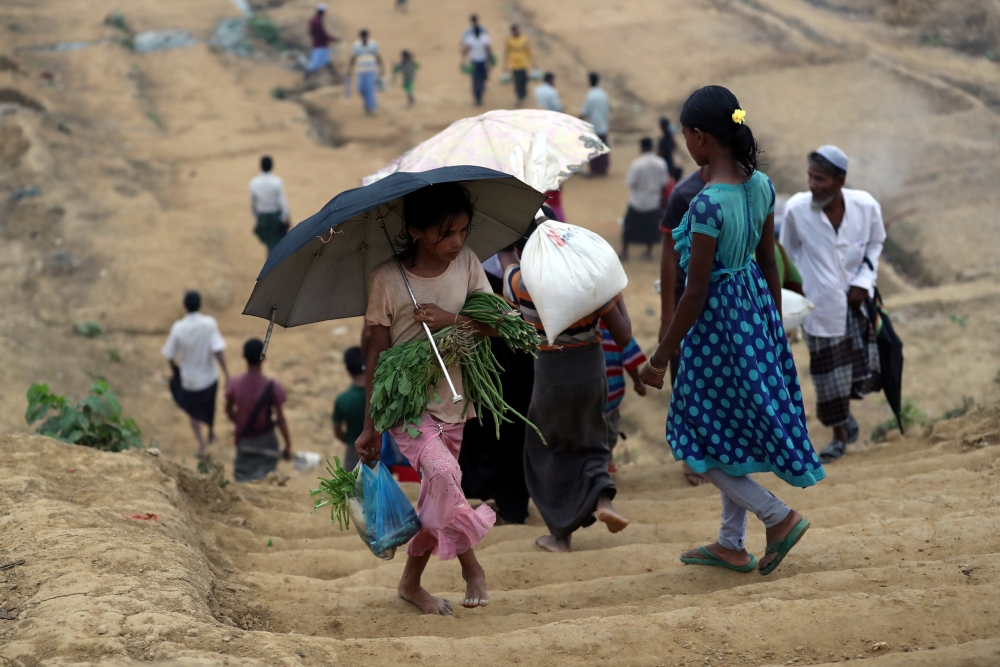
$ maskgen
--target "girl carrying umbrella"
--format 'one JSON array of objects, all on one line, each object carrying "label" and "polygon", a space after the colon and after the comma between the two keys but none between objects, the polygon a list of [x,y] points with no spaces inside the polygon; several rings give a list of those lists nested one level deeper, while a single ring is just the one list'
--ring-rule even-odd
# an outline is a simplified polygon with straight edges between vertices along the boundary
[{"label": "girl carrying umbrella", "polygon": [[[459,183],[440,183],[403,196],[403,230],[396,242],[401,263],[418,303],[414,305],[395,258],[385,261],[373,270],[365,322],[371,326],[371,339],[366,367],[367,383],[366,417],[364,430],[354,445],[363,462],[377,460],[381,447],[381,436],[376,432],[370,411],[373,378],[380,354],[388,348],[424,337],[424,322],[433,332],[454,324],[466,324],[481,334],[496,336],[497,332],[458,313],[471,292],[492,290],[476,253],[464,245],[475,213],[468,191]],[[422,528],[407,546],[407,561],[398,589],[400,597],[418,606],[424,613],[447,615],[453,610],[449,601],[432,596],[421,585],[421,576],[433,552],[445,561],[458,557],[467,588],[463,606],[470,608],[489,604],[485,576],[473,549],[495,523],[495,514],[485,503],[473,511],[463,494],[458,460],[465,420],[476,416],[471,406],[453,403],[443,390],[441,400],[431,396],[415,438],[400,424],[390,430],[402,453],[422,476],[417,512]],[[462,373],[458,367],[448,370],[459,396],[462,392]]]},{"label": "girl carrying umbrella", "polygon": [[717,542],[682,554],[682,562],[750,572],[758,563],[744,548],[748,509],[765,523],[768,547],[757,568],[762,575],[773,571],[809,528],[809,521],[747,476],[756,472],[771,472],[795,487],[809,487],[826,477],[808,436],[798,376],[780,318],[781,284],[775,260],[774,223],[775,190],[769,178],[758,170],[758,147],[735,95],[721,86],[709,86],[694,92],[681,109],[681,123],[687,147],[698,166],[710,166],[711,180],[695,198],[672,236],[689,279],[664,338],[641,372],[643,383],[661,389],[671,356],[680,347],[680,361],[667,421],[667,437],[674,456],[722,490],[722,525]]}]

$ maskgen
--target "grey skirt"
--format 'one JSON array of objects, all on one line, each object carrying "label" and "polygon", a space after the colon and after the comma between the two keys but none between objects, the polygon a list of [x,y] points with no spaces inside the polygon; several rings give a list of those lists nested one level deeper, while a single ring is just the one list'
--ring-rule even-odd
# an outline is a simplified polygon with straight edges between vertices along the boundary
[{"label": "grey skirt", "polygon": [[259,436],[239,438],[236,445],[236,457],[234,463],[234,479],[238,482],[248,482],[262,479],[269,473],[276,469],[277,463],[281,456],[278,438],[274,430]]},{"label": "grey skirt", "polygon": [[601,344],[541,352],[535,362],[535,381],[527,417],[543,432],[547,445],[543,443],[534,430],[527,428],[525,443],[525,477],[530,494],[552,535],[562,537],[594,523],[597,501],[603,491],[614,498],[616,489],[607,469],[610,453],[607,424],[604,413],[607,396],[604,356]]}]

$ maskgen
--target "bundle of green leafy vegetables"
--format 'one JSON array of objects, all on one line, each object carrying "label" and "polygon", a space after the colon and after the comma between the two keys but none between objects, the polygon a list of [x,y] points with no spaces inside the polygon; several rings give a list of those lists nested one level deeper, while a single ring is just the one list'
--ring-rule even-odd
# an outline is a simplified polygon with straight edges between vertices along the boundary
[{"label": "bundle of green leafy vegetables", "polygon": [[[327,461],[327,471],[329,478],[319,477],[320,484],[319,488],[310,491],[310,497],[321,496],[315,500],[313,511],[327,506],[331,507],[331,521],[336,521],[342,531],[350,527],[351,510],[355,510],[353,513],[357,522],[359,518],[357,508],[352,507],[351,503],[360,470],[346,471],[342,466],[338,457],[334,457],[334,465]],[[360,519],[364,517],[363,507],[360,507]]]},{"label": "bundle of green leafy vegetables", "polygon": [[[374,376],[370,410],[377,431],[382,432],[402,422],[412,436],[416,436],[421,417],[429,402],[430,388],[434,386],[434,401],[441,402],[437,385],[444,375],[434,357],[426,337],[390,348],[381,354]],[[498,438],[500,423],[512,421],[506,414],[511,413],[538,432],[537,427],[512,408],[503,398],[499,375],[502,370],[487,339],[477,334],[468,326],[459,325],[444,328],[433,335],[446,367],[460,366],[466,397],[466,412],[470,401],[475,404],[480,424],[484,411],[492,415]],[[460,314],[496,329],[509,348],[536,356],[541,340],[534,326],[527,322],[501,297],[490,292],[475,292],[469,295]]]}]

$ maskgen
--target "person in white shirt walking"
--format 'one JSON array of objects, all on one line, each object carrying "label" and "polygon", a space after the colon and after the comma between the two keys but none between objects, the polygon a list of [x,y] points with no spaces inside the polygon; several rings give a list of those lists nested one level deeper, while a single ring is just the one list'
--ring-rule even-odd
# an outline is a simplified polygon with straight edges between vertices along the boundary
[{"label": "person in white shirt walking", "polygon": [[669,175],[666,161],[653,152],[653,142],[651,138],[645,137],[640,140],[641,155],[633,161],[626,176],[625,183],[630,189],[629,203],[624,222],[622,251],[619,256],[623,262],[628,260],[630,242],[647,244],[643,259],[648,260],[652,259],[652,248],[660,239],[659,221],[661,216],[661,203],[663,191],[669,180]]},{"label": "person in white shirt walking", "polygon": [[353,45],[351,59],[349,63],[346,83],[348,93],[353,72],[357,72],[357,89],[363,99],[365,113],[370,115],[375,113],[377,106],[376,90],[379,86],[379,80],[385,76],[385,66],[380,54],[378,43],[370,38],[369,31],[364,29],[359,32],[359,38]]},{"label": "person in white shirt walking", "polygon": [[[207,454],[207,445],[215,441],[214,420],[220,367],[227,383],[229,376],[223,352],[226,346],[215,319],[200,312],[201,298],[198,292],[190,291],[185,294],[184,305],[188,313],[172,325],[169,336],[161,352],[168,362],[172,371],[170,390],[177,405],[188,414],[192,428],[199,445],[197,457],[204,458]],[[208,425],[208,436],[207,441],[202,432],[202,424]]]},{"label": "person in white shirt walking", "polygon": [[290,227],[290,213],[282,180],[272,172],[273,162],[272,157],[264,155],[260,161],[261,173],[250,181],[250,201],[251,209],[256,221],[254,232],[267,247],[269,254],[285,235]]},{"label": "person in white shirt walking", "polygon": [[489,75],[489,70],[494,58],[491,48],[491,40],[489,34],[475,21],[472,26],[464,35],[462,39],[462,58],[468,58],[472,79],[472,88],[476,106],[482,106],[485,89],[485,85]]},{"label": "person in white shirt walking", "polygon": [[[591,71],[588,76],[590,87],[586,95],[579,115],[583,119],[591,123],[597,136],[607,145],[608,141],[610,105],[608,95],[599,85],[599,75]],[[606,153],[591,160],[589,164],[591,176],[602,176],[607,174],[610,163],[610,155]]]},{"label": "person in white shirt walking", "polygon": [[848,165],[847,155],[836,146],[825,145],[809,155],[808,171],[810,192],[798,193],[788,200],[780,240],[801,273],[804,295],[817,306],[803,324],[810,356],[810,369],[817,395],[817,415],[822,424],[833,429],[833,440],[820,454],[824,463],[838,459],[859,436],[859,428],[850,411],[850,399],[860,399],[867,393],[881,389],[879,356],[875,332],[864,304],[873,297],[879,262],[886,236],[880,204],[867,192],[844,187]]},{"label": "person in white shirt walking", "polygon": [[534,92],[537,105],[541,108],[552,111],[561,112],[564,110],[558,91],[555,86],[555,75],[551,72],[546,72],[543,78],[543,83],[536,87]]}]

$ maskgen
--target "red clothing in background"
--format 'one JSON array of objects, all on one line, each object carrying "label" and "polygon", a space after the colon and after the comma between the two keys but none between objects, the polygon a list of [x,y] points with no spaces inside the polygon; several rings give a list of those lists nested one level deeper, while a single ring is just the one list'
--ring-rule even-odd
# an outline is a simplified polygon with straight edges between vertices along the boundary
[{"label": "red clothing in background", "polygon": [[260,410],[254,423],[244,436],[264,435],[274,427],[271,416],[271,405],[283,405],[287,399],[284,389],[277,380],[273,380],[260,373],[247,373],[231,379],[226,389],[225,394],[226,399],[234,401],[236,408],[236,414],[235,425],[237,434],[244,433],[246,423],[269,382],[274,382],[271,404]]},{"label": "red clothing in background", "polygon": [[327,47],[333,40],[331,36],[326,32],[322,15],[317,13],[311,19],[309,25],[313,48],[320,48]]}]

